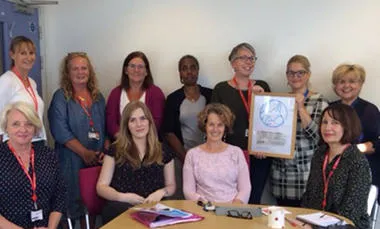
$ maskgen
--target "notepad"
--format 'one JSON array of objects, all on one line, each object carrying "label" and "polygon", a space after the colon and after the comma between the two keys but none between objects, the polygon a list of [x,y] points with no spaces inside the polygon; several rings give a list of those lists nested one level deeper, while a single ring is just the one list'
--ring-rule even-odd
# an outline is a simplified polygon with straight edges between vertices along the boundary
[{"label": "notepad", "polygon": [[181,223],[191,222],[198,221],[203,219],[203,217],[189,212],[174,208],[158,203],[154,207],[150,208],[133,208],[138,211],[131,213],[131,217],[136,220],[150,228],[160,227],[170,225]]},{"label": "notepad", "polygon": [[316,212],[318,213],[307,214],[301,215],[297,215],[296,218],[297,219],[301,221],[305,222],[309,224],[325,227],[332,225],[339,224],[344,224],[344,221],[335,217],[321,212]]}]

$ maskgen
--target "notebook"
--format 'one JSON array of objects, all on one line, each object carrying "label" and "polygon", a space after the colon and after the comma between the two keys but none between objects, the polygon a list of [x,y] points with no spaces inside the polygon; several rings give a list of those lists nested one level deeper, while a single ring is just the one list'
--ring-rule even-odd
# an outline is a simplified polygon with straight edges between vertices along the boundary
[{"label": "notebook", "polygon": [[297,219],[304,222],[314,225],[325,227],[332,225],[341,224],[345,224],[345,222],[344,221],[333,216],[331,216],[321,212],[316,212],[318,213],[307,214],[301,215],[297,215],[296,218]]},{"label": "notebook", "polygon": [[130,214],[132,218],[148,227],[153,228],[182,223],[198,221],[203,220],[201,219],[205,218],[199,215],[178,209],[172,208],[168,206],[158,203],[154,207],[150,208],[133,208],[138,211],[136,211]]}]

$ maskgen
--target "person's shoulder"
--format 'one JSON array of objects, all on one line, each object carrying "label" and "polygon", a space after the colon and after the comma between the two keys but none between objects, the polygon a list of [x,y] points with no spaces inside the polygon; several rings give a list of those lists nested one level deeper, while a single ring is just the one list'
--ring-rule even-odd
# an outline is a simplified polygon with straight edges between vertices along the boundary
[{"label": "person's shoulder", "polygon": [[18,81],[15,80],[18,80],[16,75],[11,71],[10,70],[4,73],[0,76],[0,85],[3,86],[8,87],[8,86],[13,84]]},{"label": "person's shoulder", "polygon": [[122,87],[119,85],[115,87],[111,90],[109,97],[114,96],[120,96],[120,95],[122,91]]},{"label": "person's shoulder", "polygon": [[224,88],[229,86],[228,83],[228,81],[222,81],[218,83],[217,83],[214,88],[214,90],[218,89],[219,88]]},{"label": "person's shoulder", "polygon": [[180,88],[174,91],[167,96],[167,100],[171,100],[176,99],[183,97],[184,99],[185,95],[183,89],[183,87]]},{"label": "person's shoulder", "polygon": [[157,86],[154,84],[150,84],[147,89],[148,90],[158,92],[162,92],[161,88]]},{"label": "person's shoulder", "polygon": [[378,112],[379,112],[378,107],[374,104],[368,101],[361,98],[358,98],[358,102],[363,104],[366,108],[367,109],[372,110]]},{"label": "person's shoulder", "polygon": [[326,97],[322,94],[318,92],[313,92],[313,93],[310,97],[311,100],[316,100],[314,101],[326,103],[327,106],[329,103],[329,102]]}]

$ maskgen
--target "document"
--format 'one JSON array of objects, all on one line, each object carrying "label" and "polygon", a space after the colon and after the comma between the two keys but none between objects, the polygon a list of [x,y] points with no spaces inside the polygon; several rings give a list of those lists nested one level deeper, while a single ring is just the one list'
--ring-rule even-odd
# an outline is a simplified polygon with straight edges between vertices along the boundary
[{"label": "document", "polygon": [[296,218],[297,219],[306,223],[319,226],[326,227],[328,226],[337,224],[344,225],[345,223],[344,221],[333,216],[327,215],[326,213],[318,212],[316,213],[300,215],[297,215]]}]

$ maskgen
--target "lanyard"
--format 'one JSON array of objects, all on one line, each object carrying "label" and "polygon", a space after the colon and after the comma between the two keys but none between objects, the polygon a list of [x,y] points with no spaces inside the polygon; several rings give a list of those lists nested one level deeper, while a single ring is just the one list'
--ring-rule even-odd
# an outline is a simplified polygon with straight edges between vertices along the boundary
[{"label": "lanyard", "polygon": [[248,103],[244,96],[242,90],[239,89],[238,84],[236,78],[236,76],[234,76],[233,79],[234,84],[235,84],[237,89],[238,89],[241,99],[244,105],[248,115],[248,119],[249,118],[251,102],[252,92],[252,85],[253,87],[251,80],[249,80],[248,85]]},{"label": "lanyard", "polygon": [[8,140],[8,144],[9,148],[16,158],[17,160],[30,182],[32,190],[32,194],[31,199],[33,200],[35,209],[37,210],[37,203],[36,184],[36,176],[34,164],[34,150],[35,149],[31,148],[30,157],[30,161],[32,168],[32,175],[31,177],[23,162],[20,156],[17,155],[15,150],[11,145],[9,141]]},{"label": "lanyard", "polygon": [[309,89],[307,88],[304,94],[304,98],[306,99],[309,92]]},{"label": "lanyard", "polygon": [[[324,210],[326,206],[327,202],[327,195],[329,182],[334,172],[338,166],[340,162],[342,155],[343,154],[339,155],[339,156],[335,162],[331,170],[328,175],[328,177],[326,177],[326,170],[328,162],[328,158],[329,158],[328,152],[326,152],[322,169],[324,186],[323,193],[322,209]],[[344,151],[349,145],[348,143],[343,150]]]},{"label": "lanyard", "polygon": [[84,98],[80,96],[76,96],[77,99],[80,105],[85,113],[89,119],[89,123],[91,128],[95,127],[94,126],[94,124],[90,110],[85,102],[85,99]]},{"label": "lanyard", "polygon": [[21,75],[15,67],[13,67],[12,70],[14,73],[19,79],[22,83],[25,89],[28,93],[31,98],[32,98],[34,105],[35,111],[38,112],[38,102],[37,97],[34,92],[33,88],[31,86],[29,79],[29,77],[27,77],[27,81],[29,86],[27,88],[27,85],[25,84],[23,79]]}]

